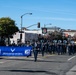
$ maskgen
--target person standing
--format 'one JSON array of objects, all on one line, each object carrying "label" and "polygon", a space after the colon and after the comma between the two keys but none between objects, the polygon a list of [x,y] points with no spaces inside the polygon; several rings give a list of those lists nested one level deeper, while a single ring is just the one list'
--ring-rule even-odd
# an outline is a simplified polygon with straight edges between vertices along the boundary
[{"label": "person standing", "polygon": [[44,43],[42,41],[41,46],[41,51],[43,57],[44,55],[44,49],[45,51],[44,47]]},{"label": "person standing", "polygon": [[69,42],[68,47],[68,54],[71,55],[72,54],[71,45]]},{"label": "person standing", "polygon": [[36,62],[37,61],[38,51],[39,51],[38,48],[38,43],[39,42],[35,41],[34,46],[33,53],[34,51],[34,61]]}]

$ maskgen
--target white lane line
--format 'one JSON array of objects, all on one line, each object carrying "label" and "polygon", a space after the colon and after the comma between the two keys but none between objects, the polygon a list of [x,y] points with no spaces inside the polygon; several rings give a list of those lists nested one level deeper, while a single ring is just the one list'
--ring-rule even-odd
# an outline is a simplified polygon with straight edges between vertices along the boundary
[{"label": "white lane line", "polygon": [[5,62],[0,62],[0,63],[4,63]]},{"label": "white lane line", "polygon": [[76,56],[74,56],[70,58],[67,60],[69,61],[76,57]]}]

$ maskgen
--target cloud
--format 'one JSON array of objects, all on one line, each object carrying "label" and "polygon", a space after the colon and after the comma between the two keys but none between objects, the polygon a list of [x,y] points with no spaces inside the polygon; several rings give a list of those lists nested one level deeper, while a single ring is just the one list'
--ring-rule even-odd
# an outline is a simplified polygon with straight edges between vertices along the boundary
[{"label": "cloud", "polygon": [[33,19],[46,20],[54,20],[67,21],[76,21],[76,18],[64,18],[52,17],[33,17],[31,18],[32,17],[26,19]]},{"label": "cloud", "polygon": [[76,19],[74,18],[50,18],[48,19],[56,20],[67,21],[76,21]]},{"label": "cloud", "polygon": [[[28,8],[22,7],[24,8],[15,6],[4,5],[6,6],[0,6],[1,7],[8,8],[12,9],[10,8],[14,9],[25,10],[37,12],[49,13],[52,14],[50,13],[54,14],[58,14],[71,15],[75,15],[76,17],[76,13],[74,13],[74,12],[61,9],[60,10],[58,9],[50,9],[52,10],[45,8],[41,8],[33,7],[29,8],[28,6]],[[47,11],[46,12],[46,10],[47,10]]]}]

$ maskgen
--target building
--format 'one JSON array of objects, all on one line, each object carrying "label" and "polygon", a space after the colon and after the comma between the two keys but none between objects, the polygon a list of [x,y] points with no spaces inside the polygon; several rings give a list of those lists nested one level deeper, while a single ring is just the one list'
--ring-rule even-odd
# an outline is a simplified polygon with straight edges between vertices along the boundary
[{"label": "building", "polygon": [[[38,34],[42,34],[40,30],[22,30],[22,41],[21,39],[22,43],[25,43],[27,41],[37,40],[38,38]],[[10,38],[11,45],[12,44],[14,40],[15,44],[19,43],[17,42],[20,41],[20,35],[21,33],[20,32],[16,32],[13,36],[13,38]]]},{"label": "building", "polygon": [[[54,32],[55,31],[64,33],[63,34],[64,37],[65,35],[68,39],[70,38],[71,39],[75,34],[76,36],[76,30],[65,30],[55,26],[56,27],[42,27],[41,29],[37,30],[29,30],[25,28],[22,29],[22,32],[23,32],[22,35],[22,43],[25,43],[25,41],[37,40],[38,38],[39,33],[40,34],[44,36],[45,34],[47,37],[48,34]],[[19,32],[18,32],[12,36],[14,37],[10,39],[11,43],[13,43],[13,41],[17,44],[20,39],[20,35],[21,33]],[[47,29],[47,33],[44,34],[42,31],[42,28],[46,28]],[[69,38],[68,37],[69,35]]]},{"label": "building", "polygon": [[47,29],[47,33],[52,33],[50,32],[58,31],[58,32],[62,29],[60,28],[55,26],[53,27],[42,27],[42,29],[46,28]]},{"label": "building", "polygon": [[76,33],[76,30],[72,30],[68,29],[69,30],[66,30],[62,33],[66,34],[64,35],[68,37],[69,36],[73,37]]}]

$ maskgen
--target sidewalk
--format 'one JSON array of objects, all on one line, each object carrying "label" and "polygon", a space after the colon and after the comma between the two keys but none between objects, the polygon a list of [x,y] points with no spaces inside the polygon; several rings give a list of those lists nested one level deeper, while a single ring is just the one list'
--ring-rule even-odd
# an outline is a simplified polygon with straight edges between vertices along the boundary
[{"label": "sidewalk", "polygon": [[67,75],[76,75],[76,65],[65,74]]}]

